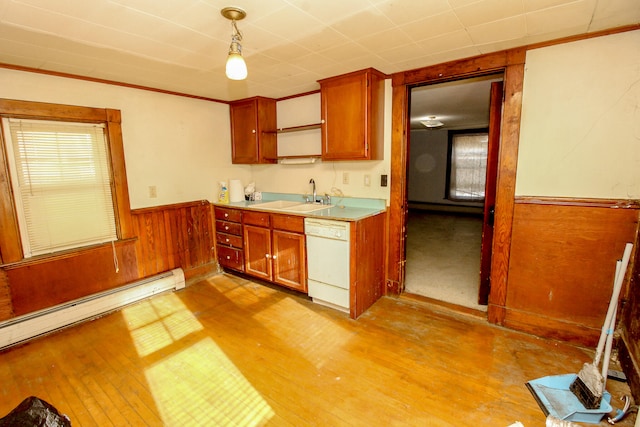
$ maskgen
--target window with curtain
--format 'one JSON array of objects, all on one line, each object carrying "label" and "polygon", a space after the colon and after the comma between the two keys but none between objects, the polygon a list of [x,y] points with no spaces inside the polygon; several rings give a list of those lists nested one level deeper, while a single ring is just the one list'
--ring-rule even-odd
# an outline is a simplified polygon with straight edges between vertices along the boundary
[{"label": "window with curtain", "polygon": [[3,124],[17,214],[20,227],[24,256],[28,257],[116,240],[117,234],[111,183],[111,169],[104,125],[98,124],[3,118]]},{"label": "window with curtain", "polygon": [[451,142],[450,165],[448,192],[447,199],[458,201],[483,202],[485,195],[485,189],[488,143],[488,133],[464,133],[462,134],[453,134]]}]

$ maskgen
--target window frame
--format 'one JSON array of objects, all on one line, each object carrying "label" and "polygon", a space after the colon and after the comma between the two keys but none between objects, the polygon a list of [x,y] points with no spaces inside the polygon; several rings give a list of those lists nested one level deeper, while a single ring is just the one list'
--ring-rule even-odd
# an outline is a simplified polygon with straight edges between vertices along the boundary
[{"label": "window frame", "polygon": [[[121,115],[120,110],[5,99],[0,99],[0,116],[25,119],[100,123],[105,125],[111,167],[112,181],[112,193],[116,226],[116,232],[119,240],[134,238],[134,232],[129,199],[121,126]],[[11,187],[10,174],[7,159],[6,142],[2,133],[0,139],[0,232],[0,264],[16,263],[24,260],[21,238],[18,223],[15,204]],[[27,260],[56,257],[59,253],[54,253],[25,259]],[[84,248],[75,248],[67,252],[79,252]]]}]

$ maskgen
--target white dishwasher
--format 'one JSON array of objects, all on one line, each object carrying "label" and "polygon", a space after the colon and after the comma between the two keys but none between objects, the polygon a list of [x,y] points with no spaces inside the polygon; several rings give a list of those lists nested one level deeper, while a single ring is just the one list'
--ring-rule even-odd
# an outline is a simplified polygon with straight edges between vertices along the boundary
[{"label": "white dishwasher", "polygon": [[350,243],[349,238],[350,226],[349,222],[312,218],[305,218],[305,226],[308,272],[308,294],[314,302],[344,311],[349,312],[350,292]]}]

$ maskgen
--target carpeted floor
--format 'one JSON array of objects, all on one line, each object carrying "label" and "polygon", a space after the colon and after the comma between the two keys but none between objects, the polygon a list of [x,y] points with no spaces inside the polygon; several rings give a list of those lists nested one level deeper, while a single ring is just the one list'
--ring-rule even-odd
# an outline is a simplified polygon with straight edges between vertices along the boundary
[{"label": "carpeted floor", "polygon": [[438,300],[479,310],[486,311],[486,306],[477,305],[480,262],[482,225],[482,217],[462,214],[447,214],[410,210],[408,221],[407,254],[405,292],[424,296]]}]

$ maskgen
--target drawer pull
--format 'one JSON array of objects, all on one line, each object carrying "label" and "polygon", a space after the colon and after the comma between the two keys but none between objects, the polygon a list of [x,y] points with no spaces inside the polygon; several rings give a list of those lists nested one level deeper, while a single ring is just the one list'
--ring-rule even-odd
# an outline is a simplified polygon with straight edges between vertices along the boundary
[{"label": "drawer pull", "polygon": [[231,239],[227,238],[225,240],[227,243],[231,241],[229,240]]},{"label": "drawer pull", "polygon": [[228,254],[226,257],[227,260],[230,260],[231,258]]},{"label": "drawer pull", "polygon": [[229,217],[229,214],[228,213],[224,213],[225,218],[226,217]]},{"label": "drawer pull", "polygon": [[229,230],[229,226],[225,226],[225,230]]}]

